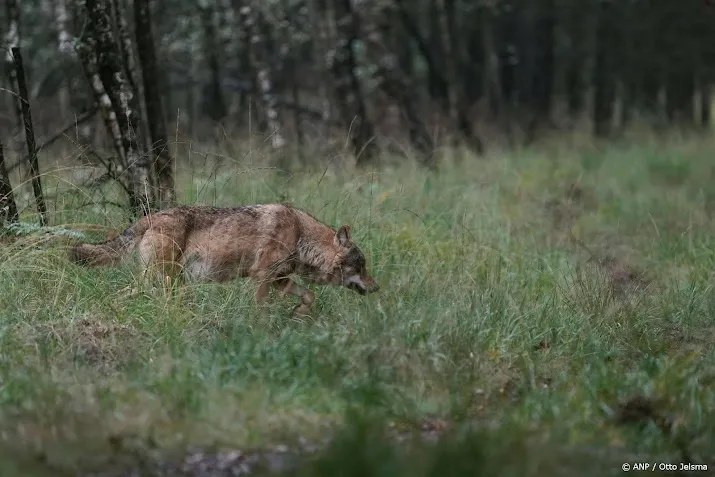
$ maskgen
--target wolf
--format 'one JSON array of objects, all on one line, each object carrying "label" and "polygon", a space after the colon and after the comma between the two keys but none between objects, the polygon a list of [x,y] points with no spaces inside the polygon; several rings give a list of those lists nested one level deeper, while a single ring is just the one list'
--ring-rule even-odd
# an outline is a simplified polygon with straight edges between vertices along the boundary
[{"label": "wolf", "polygon": [[234,207],[178,206],[144,216],[131,225],[115,238],[98,244],[83,243],[73,246],[68,253],[72,262],[87,266],[113,266],[125,259],[137,248],[145,273],[159,273],[160,279],[174,278],[180,281],[225,282],[238,277],[250,277],[258,283],[254,301],[258,304],[263,304],[272,286],[283,296],[287,294],[300,298],[300,302],[292,311],[297,315],[308,315],[315,300],[314,293],[298,284],[292,277],[297,276],[312,284],[321,285],[343,286],[364,295],[378,291],[378,284],[368,271],[364,255],[352,239],[350,226],[346,224],[335,230],[305,211],[286,204],[259,204]]}]

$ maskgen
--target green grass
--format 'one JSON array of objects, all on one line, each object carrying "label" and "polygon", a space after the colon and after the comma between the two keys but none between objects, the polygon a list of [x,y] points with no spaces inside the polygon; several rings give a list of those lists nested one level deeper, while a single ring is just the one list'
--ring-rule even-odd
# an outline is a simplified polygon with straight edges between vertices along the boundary
[{"label": "green grass", "polygon": [[[120,292],[137,284],[138,269],[130,264],[107,270],[83,269],[66,262],[63,248],[71,239],[32,234],[0,247],[0,469],[3,475],[57,475],[121,465],[131,453],[116,446],[118,437],[160,454],[195,446],[248,449],[336,435],[330,447],[300,475],[544,475],[608,475],[620,473],[622,462],[681,462],[685,451],[694,462],[713,464],[715,417],[715,226],[711,220],[713,187],[712,141],[671,139],[667,142],[611,147],[601,151],[550,148],[447,163],[432,175],[410,165],[388,167],[372,173],[316,168],[291,175],[230,159],[214,173],[180,158],[178,181],[181,202],[225,205],[288,200],[335,227],[348,222],[382,290],[365,298],[344,289],[315,288],[317,303],[312,319],[291,318],[292,299],[276,299],[265,312],[254,309],[252,284],[242,279],[226,285],[189,285],[181,304],[157,290],[131,296]],[[60,173],[47,170],[46,187],[52,191],[51,224],[94,223],[121,231],[127,220],[122,209],[100,203],[94,195],[67,186]],[[648,275],[648,284],[622,294],[612,291],[609,270],[587,262],[588,254],[568,240],[568,229],[598,255],[607,253]],[[439,445],[394,446],[383,435],[388,422],[404,430],[433,418],[448,421],[448,430]],[[650,421],[619,425],[620,404],[639,394],[658,403]],[[580,196],[568,198],[571,185],[578,184]],[[655,425],[664,419],[671,423],[667,432]]]}]

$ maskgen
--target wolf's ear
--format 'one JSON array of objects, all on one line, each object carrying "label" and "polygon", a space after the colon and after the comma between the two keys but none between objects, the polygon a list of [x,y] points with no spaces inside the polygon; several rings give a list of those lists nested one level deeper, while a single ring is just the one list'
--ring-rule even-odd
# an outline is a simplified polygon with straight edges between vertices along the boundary
[{"label": "wolf's ear", "polygon": [[351,238],[350,227],[346,224],[339,228],[335,235],[336,243],[340,246],[345,247],[349,247],[351,244]]}]

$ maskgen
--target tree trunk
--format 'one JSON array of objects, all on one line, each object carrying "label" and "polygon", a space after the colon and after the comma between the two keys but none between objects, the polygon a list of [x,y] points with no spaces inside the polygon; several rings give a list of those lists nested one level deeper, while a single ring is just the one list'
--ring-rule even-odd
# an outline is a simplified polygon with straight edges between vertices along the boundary
[{"label": "tree trunk", "polygon": [[453,79],[454,81],[453,72],[450,63],[452,62],[447,52],[446,40],[442,23],[443,17],[443,10],[440,5],[440,0],[429,0],[428,21],[428,42],[431,58],[434,63],[436,68],[443,72],[443,76],[446,80],[443,85],[438,81],[431,82],[432,88],[430,92],[432,96],[441,105],[443,110],[454,120],[455,118],[453,103],[451,99],[451,91],[454,86]]},{"label": "tree trunk", "polygon": [[[123,169],[127,169],[126,154],[122,142],[121,132],[113,106],[99,75],[99,69],[96,56],[92,48],[95,42],[86,32],[84,39],[77,45],[77,52],[81,62],[84,71],[93,93],[103,119],[105,126],[114,146],[115,151],[118,156],[116,160],[117,165]],[[130,196],[130,201],[134,203],[133,197]]]},{"label": "tree trunk", "polygon": [[613,5],[609,2],[599,2],[598,11],[596,17],[596,31],[595,60],[593,81],[594,91],[594,105],[593,114],[594,132],[597,137],[606,137],[611,134],[616,87],[613,59],[615,45],[612,44],[613,30],[613,23],[618,19],[613,16]]},{"label": "tree trunk", "polygon": [[701,86],[701,99],[700,122],[702,128],[706,129],[710,129],[712,120],[711,116],[712,112],[711,110],[712,104],[712,85],[706,80]]},{"label": "tree trunk", "polygon": [[264,118],[263,122],[267,127],[267,132],[270,138],[271,145],[273,149],[281,149],[286,144],[281,132],[281,128],[277,106],[277,101],[273,89],[272,75],[269,52],[271,51],[266,44],[267,38],[267,26],[266,21],[259,12],[252,12],[256,21],[252,23],[257,27],[253,33],[251,50],[254,56],[252,63],[256,69],[255,72],[256,76],[255,83],[258,86]]},{"label": "tree trunk", "polygon": [[471,105],[480,99],[485,94],[485,79],[486,63],[482,14],[480,7],[474,7],[474,12],[466,19],[466,24],[473,25],[467,35],[465,55],[461,69],[461,80],[463,84],[463,88],[466,101]]},{"label": "tree trunk", "polygon": [[494,30],[494,15],[489,11],[485,9],[481,21],[482,42],[484,50],[485,64],[484,80],[485,88],[485,94],[489,107],[490,113],[498,118],[501,118],[505,109],[502,88],[502,82],[500,76],[499,51]]},{"label": "tree trunk", "polygon": [[674,64],[669,70],[666,81],[666,114],[670,123],[690,127],[694,126],[694,113],[693,106],[695,87],[695,79],[691,68],[684,64],[679,66]]},{"label": "tree trunk", "polygon": [[[240,45],[240,59],[239,63],[240,81],[245,84],[241,96],[239,104],[241,123],[245,117],[250,126],[255,116],[254,109],[250,106],[253,102],[253,98],[257,90],[255,74],[256,69],[253,63],[254,54],[252,38],[255,25],[253,10],[250,4],[250,0],[237,0],[238,16],[238,37]],[[266,118],[259,118],[259,130],[264,131],[267,125],[261,123]]]},{"label": "tree trunk", "polygon": [[[59,54],[68,57],[73,54],[72,43],[72,38],[68,29],[69,17],[67,9],[66,0],[55,0],[55,20],[57,31],[58,48]],[[69,82],[63,79],[62,84],[60,84],[58,89],[60,116],[65,119],[68,115],[70,110],[70,97]]]},{"label": "tree trunk", "polygon": [[204,37],[204,51],[210,76],[210,82],[207,86],[205,98],[206,111],[211,119],[215,121],[221,121],[226,117],[227,111],[221,87],[221,71],[219,57],[219,48],[214,21],[213,8],[208,0],[199,0],[198,5]]},{"label": "tree trunk", "polygon": [[80,43],[80,54],[83,59],[83,65],[105,117],[105,122],[115,142],[117,152],[129,171],[131,184],[129,196],[131,211],[134,216],[140,216],[154,208],[151,166],[147,156],[140,153],[133,130],[141,127],[136,111],[132,106],[132,92],[123,73],[120,50],[113,36],[107,4],[98,0],[77,0],[78,6],[86,11],[88,20],[84,31],[84,37]]},{"label": "tree trunk", "polygon": [[517,47],[521,60],[517,66],[518,76],[518,106],[517,111],[520,117],[519,123],[526,135],[525,139],[527,143],[535,139],[539,128],[543,126],[550,127],[551,123],[551,111],[552,89],[554,74],[554,15],[553,0],[538,0],[525,8],[520,21],[517,38]]},{"label": "tree trunk", "polygon": [[41,182],[35,137],[25,73],[20,48],[16,47],[11,49],[18,85],[18,93],[20,97],[25,136],[29,160],[29,168],[34,196],[39,217],[39,222],[41,226],[46,226],[46,216],[47,212]]},{"label": "tree trunk", "polygon": [[335,94],[344,124],[348,128],[351,141],[358,165],[362,166],[374,162],[378,156],[378,148],[374,141],[374,129],[367,116],[363,91],[356,73],[355,45],[359,35],[358,20],[352,8],[351,0],[337,0],[334,4],[335,23],[338,27],[338,46],[332,59],[331,69],[335,80]]},{"label": "tree trunk", "polygon": [[448,111],[449,105],[447,100],[449,85],[440,63],[433,53],[433,49],[429,43],[420,32],[418,24],[413,19],[404,0],[395,0],[401,22],[408,33],[415,42],[419,52],[427,66],[428,84],[428,90],[433,100],[437,101],[443,111]]},{"label": "tree trunk", "polygon": [[[458,13],[455,0],[444,0],[444,14],[449,50],[446,54],[451,87],[449,89],[450,114],[457,129],[469,147],[481,155],[483,151],[483,146],[481,141],[474,133],[472,129],[472,122],[469,117],[469,110],[471,105],[466,96],[464,83],[466,74],[464,49],[462,42],[463,35],[460,30],[457,18]],[[477,75],[471,81],[477,80]]]},{"label": "tree trunk", "polygon": [[333,111],[331,107],[331,91],[335,90],[330,73],[327,69],[326,59],[328,58],[330,50],[329,46],[334,40],[327,25],[331,17],[327,12],[327,6],[324,1],[317,0],[309,9],[309,21],[316,26],[317,31],[316,33],[317,39],[314,43],[314,55],[319,59],[317,73],[321,79],[317,87],[318,94],[321,99],[320,109],[322,122],[321,123],[320,136],[327,137],[330,133],[330,128],[329,124]]},{"label": "tree trunk", "polygon": [[136,116],[139,122],[135,127],[135,134],[137,147],[142,155],[149,155],[147,139],[150,135],[146,118],[146,113],[143,102],[140,100],[143,96],[143,86],[141,83],[137,69],[135,55],[129,30],[125,15],[123,0],[111,0],[112,4],[112,15],[122,59],[121,63],[125,77],[132,93],[130,100],[130,105]]},{"label": "tree trunk", "polygon": [[435,168],[434,154],[434,145],[431,137],[417,110],[418,99],[414,92],[416,87],[409,81],[409,77],[400,67],[400,62],[397,54],[389,48],[386,39],[390,37],[391,19],[392,14],[387,7],[374,12],[370,25],[371,29],[366,34],[368,49],[374,51],[375,62],[378,66],[375,76],[381,90],[389,97],[396,102],[406,123],[411,143],[418,155],[418,162],[429,168]]},{"label": "tree trunk", "polygon": [[505,105],[513,106],[517,99],[516,95],[518,74],[517,65],[522,61],[517,43],[518,21],[517,13],[512,9],[500,13],[498,17],[498,31],[495,36],[499,39],[496,42],[499,49],[499,64],[500,66],[499,77],[501,81],[500,88]]},{"label": "tree trunk", "polygon": [[[16,0],[5,0],[8,28],[5,38],[5,43],[4,47],[6,51],[5,58],[5,70],[8,78],[10,89],[14,92],[18,92],[18,87],[17,74],[14,67],[12,54],[11,52],[12,48],[19,47],[20,39],[20,30],[19,9]],[[19,97],[13,95],[12,100],[15,111],[17,129],[21,132],[23,127],[22,114],[22,106]]]},{"label": "tree trunk", "polygon": [[298,62],[296,58],[291,58],[289,62],[289,70],[294,79],[291,82],[291,97],[296,109],[293,111],[293,123],[295,131],[296,147],[296,152],[301,161],[303,160],[303,154],[305,143],[305,136],[303,128],[303,124],[300,117],[301,100],[300,93],[300,84],[297,79],[298,71]]},{"label": "tree trunk", "polygon": [[173,169],[173,162],[168,148],[166,124],[163,119],[161,95],[158,86],[158,77],[156,57],[152,29],[153,29],[151,11],[149,0],[134,0],[134,8],[136,28],[136,42],[141,67],[144,90],[144,98],[146,107],[152,155],[154,156],[154,171],[157,179],[158,191],[157,196],[160,207],[168,207],[174,204],[175,200]]},{"label": "tree trunk", "polygon": [[537,12],[536,29],[534,60],[534,69],[532,73],[531,96],[532,108],[535,114],[535,120],[550,123],[551,118],[552,96],[554,69],[554,37],[555,21],[554,0],[542,0]]},{"label": "tree trunk", "polygon": [[131,90],[137,94],[141,93],[137,78],[137,72],[131,39],[128,29],[128,27],[122,6],[118,0],[111,0],[112,17],[115,28],[122,60],[122,64],[127,81]]}]

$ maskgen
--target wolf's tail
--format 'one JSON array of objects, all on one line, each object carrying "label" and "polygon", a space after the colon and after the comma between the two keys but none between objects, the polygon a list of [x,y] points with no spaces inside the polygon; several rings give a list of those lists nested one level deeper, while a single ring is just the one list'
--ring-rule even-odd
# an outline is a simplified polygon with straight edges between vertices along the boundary
[{"label": "wolf's tail", "polygon": [[69,252],[69,259],[73,262],[81,265],[90,266],[109,266],[118,264],[124,258],[134,249],[148,228],[145,224],[146,216],[131,226],[124,230],[120,235],[113,239],[99,244],[93,244],[85,243],[76,245],[71,248]]}]

